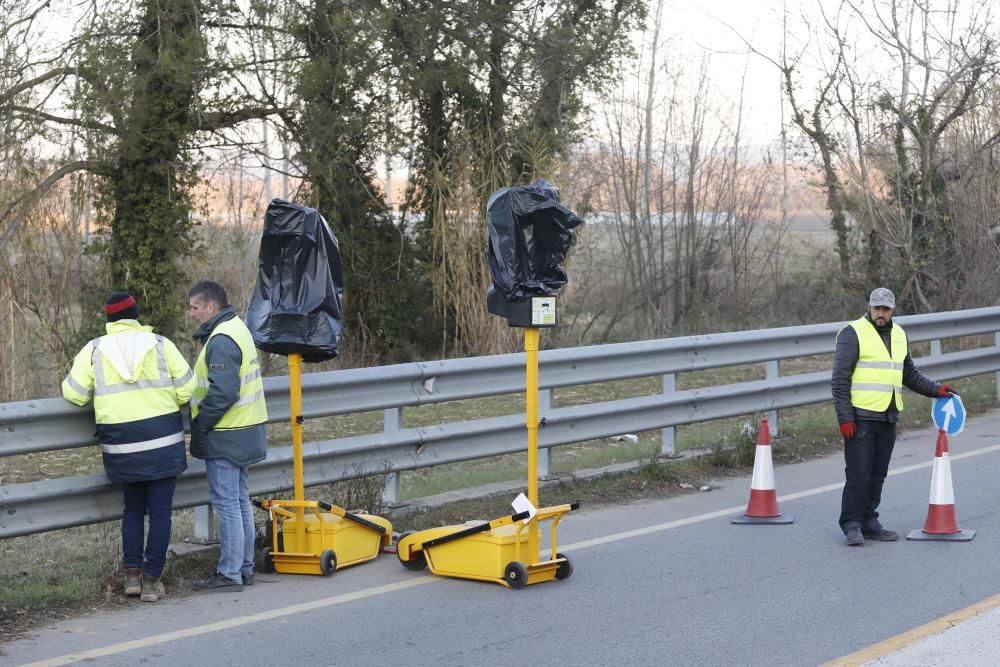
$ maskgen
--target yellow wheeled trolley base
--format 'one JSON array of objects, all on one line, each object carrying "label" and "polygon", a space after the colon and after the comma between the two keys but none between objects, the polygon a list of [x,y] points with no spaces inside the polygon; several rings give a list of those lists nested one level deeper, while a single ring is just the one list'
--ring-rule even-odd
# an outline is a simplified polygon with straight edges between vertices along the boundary
[{"label": "yellow wheeled trolley base", "polygon": [[[539,508],[532,519],[524,523],[520,521],[529,517],[528,511],[487,522],[475,522],[434,528],[405,535],[397,542],[397,556],[404,567],[411,570],[420,570],[429,567],[432,573],[445,576],[495,582],[515,589],[556,579],[566,579],[572,575],[573,568],[569,559],[557,551],[556,528],[563,515],[578,508],[578,503]],[[531,531],[537,531],[539,522],[551,520],[551,558],[542,561],[537,555],[532,559],[529,537]]]},{"label": "yellow wheeled trolley base", "polygon": [[272,572],[331,576],[335,570],[374,559],[384,546],[390,545],[392,540],[392,526],[388,520],[374,515],[347,512],[342,508],[322,501],[304,500],[304,480],[302,454],[302,440],[301,355],[292,352],[288,357],[290,381],[290,398],[293,456],[293,468],[294,500],[276,499],[253,501],[258,508],[268,512],[271,545],[262,549],[263,571]]},{"label": "yellow wheeled trolley base", "polygon": [[256,505],[269,513],[271,521],[271,545],[262,551],[263,570],[282,573],[332,575],[335,570],[374,559],[384,547],[392,543],[392,526],[388,520],[374,515],[350,513],[339,507],[321,501],[263,500]]}]

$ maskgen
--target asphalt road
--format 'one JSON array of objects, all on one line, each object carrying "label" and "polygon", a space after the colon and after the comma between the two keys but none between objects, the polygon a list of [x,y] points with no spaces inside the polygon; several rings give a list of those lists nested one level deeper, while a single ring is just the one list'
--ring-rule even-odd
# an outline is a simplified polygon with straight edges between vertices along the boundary
[{"label": "asphalt road", "polygon": [[[775,469],[781,511],[796,517],[792,526],[733,526],[728,519],[746,509],[750,478],[729,479],[709,492],[624,506],[582,509],[567,516],[559,527],[559,549],[571,557],[576,571],[570,579],[510,590],[502,586],[405,571],[391,555],[335,573],[331,578],[262,574],[257,585],[238,594],[197,594],[71,620],[40,628],[34,636],[1,645],[0,664],[66,664],[87,659],[102,665],[333,665],[470,664],[585,665],[812,665],[838,659],[1000,593],[1000,411],[970,421],[964,433],[951,439],[951,465],[960,527],[979,531],[968,543],[914,542],[870,543],[860,548],[847,548],[836,524],[843,473],[842,457],[834,456]],[[898,443],[881,510],[883,523],[902,535],[924,525],[936,434],[929,429],[906,433]]]}]

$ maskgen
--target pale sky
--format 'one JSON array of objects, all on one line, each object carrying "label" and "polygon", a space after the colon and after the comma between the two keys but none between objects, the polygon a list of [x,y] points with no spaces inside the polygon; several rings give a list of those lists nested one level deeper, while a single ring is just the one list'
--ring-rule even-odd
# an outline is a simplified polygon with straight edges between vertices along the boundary
[{"label": "pale sky", "polygon": [[782,6],[788,10],[790,23],[796,21],[801,12],[815,13],[819,0],[713,0],[709,2],[685,2],[681,0],[666,0],[664,11],[664,28],[683,51],[711,53],[709,75],[715,91],[735,103],[743,86],[744,131],[752,143],[774,143],[778,141],[781,123],[780,96],[780,76],[775,67],[758,55],[750,54],[744,39],[772,58],[778,58],[783,37]]},{"label": "pale sky", "polygon": [[[758,56],[747,53],[747,47],[741,36],[772,57],[777,57],[782,41],[782,13],[787,10],[791,21],[798,21],[801,13],[816,14],[820,1],[834,9],[838,0],[714,0],[706,1],[664,0],[662,37],[670,39],[669,52],[686,66],[696,70],[701,53],[710,52],[709,76],[717,99],[736,103],[742,79],[745,75],[743,101],[743,132],[747,143],[773,144],[778,141],[781,123],[779,76],[774,66]],[[70,31],[78,0],[51,0],[49,7],[56,20],[50,22],[47,32],[50,40],[60,33]],[[651,15],[655,10],[657,0],[649,0]]]},{"label": "pale sky", "polygon": [[[667,31],[685,44],[695,45],[698,51],[714,51],[709,74],[719,95],[737,100],[741,77],[746,67],[744,128],[752,134],[755,141],[777,141],[780,130],[779,75],[774,65],[757,55],[747,56],[743,38],[769,57],[778,59],[781,53],[784,29],[782,17],[788,16],[788,51],[792,55],[805,47],[804,57],[797,64],[798,81],[802,84],[802,101],[807,103],[826,66],[822,61],[831,57],[828,36],[817,38],[813,31],[824,32],[824,18],[834,21],[847,37],[846,47],[852,60],[872,83],[883,85],[890,91],[900,86],[901,71],[893,48],[871,34],[864,20],[877,27],[876,9],[881,19],[888,20],[888,0],[855,0],[849,4],[840,0],[716,0],[690,3],[683,0],[664,0]],[[993,0],[926,0],[929,42],[923,44],[920,16],[908,24],[906,17],[918,0],[897,0],[902,31],[908,33],[918,48],[928,50],[925,56],[939,67],[947,67],[948,58],[943,42],[963,39],[973,50],[984,36],[995,32],[993,15],[1000,6]],[[916,65],[910,79],[919,85],[924,73]],[[932,71],[930,79],[941,78],[941,71]],[[652,12],[657,0],[650,0]]]},{"label": "pale sky", "polygon": [[[773,141],[779,132],[778,90],[779,80],[774,68],[758,57],[746,55],[746,46],[733,30],[738,31],[758,47],[775,55],[781,42],[782,28],[781,23],[782,5],[795,16],[804,8],[813,13],[819,0],[715,0],[705,1],[665,0],[663,36],[672,38],[672,42],[688,53],[699,53],[705,50],[717,52],[712,56],[710,74],[714,86],[722,96],[735,100],[738,94],[740,79],[746,68],[745,120],[756,141]],[[50,0],[46,34],[50,43],[71,32],[73,23],[79,11],[76,0]],[[655,9],[655,0],[649,0],[651,14]]]}]

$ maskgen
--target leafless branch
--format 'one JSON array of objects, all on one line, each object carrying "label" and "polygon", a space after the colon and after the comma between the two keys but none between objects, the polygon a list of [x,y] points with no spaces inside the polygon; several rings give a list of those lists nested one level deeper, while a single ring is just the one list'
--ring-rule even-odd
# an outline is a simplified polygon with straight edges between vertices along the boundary
[{"label": "leafless branch", "polygon": [[231,127],[245,121],[253,119],[261,119],[281,113],[283,109],[272,107],[260,107],[199,114],[197,129],[203,131],[215,131]]},{"label": "leafless branch", "polygon": [[53,115],[39,109],[17,105],[10,108],[24,116],[57,123],[65,125],[71,125],[116,134],[117,130],[115,127],[98,122],[83,119],[69,118]]},{"label": "leafless branch", "polygon": [[94,160],[81,160],[65,164],[53,172],[35,187],[19,196],[9,203],[0,214],[0,220],[4,220],[13,213],[17,211],[11,222],[0,238],[0,249],[2,249],[24,221],[34,204],[38,201],[60,180],[67,175],[79,171],[89,171],[96,174],[107,175],[109,171],[106,163]]}]

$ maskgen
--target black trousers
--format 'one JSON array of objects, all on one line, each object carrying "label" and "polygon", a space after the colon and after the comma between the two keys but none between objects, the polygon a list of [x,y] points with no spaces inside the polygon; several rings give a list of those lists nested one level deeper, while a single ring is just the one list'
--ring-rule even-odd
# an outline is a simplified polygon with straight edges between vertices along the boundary
[{"label": "black trousers", "polygon": [[845,483],[842,499],[842,506],[839,523],[845,533],[852,527],[862,528],[864,523],[878,517],[877,509],[880,503],[883,484],[887,474],[896,436],[896,424],[891,422],[860,420],[856,423],[856,432],[853,438],[845,439]]}]

